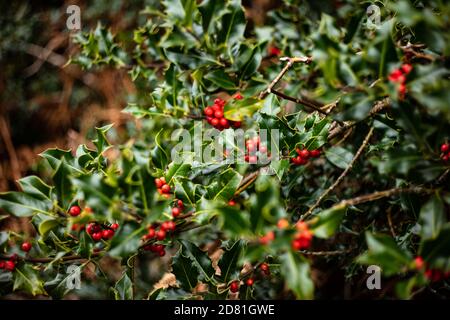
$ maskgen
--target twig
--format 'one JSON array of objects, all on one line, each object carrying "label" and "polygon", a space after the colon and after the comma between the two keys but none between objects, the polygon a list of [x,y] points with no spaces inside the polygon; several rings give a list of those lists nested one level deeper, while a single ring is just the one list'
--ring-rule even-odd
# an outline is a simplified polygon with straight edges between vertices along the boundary
[{"label": "twig", "polygon": [[328,115],[329,114],[321,109],[322,106],[317,106],[303,99],[299,98],[292,97],[274,89],[272,89],[271,92],[272,93],[284,99],[289,100],[296,103],[300,104],[305,105],[305,106],[315,110],[324,115]]},{"label": "twig", "polygon": [[352,160],[347,167],[333,184],[324,192],[321,195],[317,200],[314,205],[310,207],[308,211],[302,216],[301,220],[306,219],[312,213],[314,209],[318,207],[323,199],[339,185],[345,177],[351,170],[358,159],[361,155],[368,144],[370,139],[372,136],[374,131],[374,127],[371,127],[363,142],[355,155]]},{"label": "twig", "polygon": [[309,64],[312,60],[312,58],[310,57],[283,57],[279,59],[282,61],[287,61],[287,63],[277,76],[274,79],[265,90],[260,93],[259,98],[259,99],[263,99],[269,94],[272,92],[272,88],[278,83],[285,74],[292,66],[294,63],[299,62],[305,63]]},{"label": "twig", "polygon": [[[35,263],[46,263],[51,262],[56,259],[54,258],[38,258],[24,257],[26,258],[17,257],[18,260],[21,260],[26,262]],[[66,261],[83,260],[88,260],[88,258],[79,256],[77,255],[68,255],[56,260],[60,260],[64,262]],[[10,260],[11,258],[10,256],[0,255],[0,260]],[[95,257],[100,255],[100,252],[95,252],[90,256]]]},{"label": "twig", "polygon": [[337,136],[351,128],[357,124],[370,118],[376,115],[377,114],[390,106],[390,100],[389,98],[385,98],[383,99],[375,102],[367,117],[359,121],[356,121],[346,122],[343,126],[337,127],[330,131],[330,132],[328,136],[328,140],[331,140]]},{"label": "twig", "polygon": [[301,250],[300,253],[302,254],[316,256],[328,256],[345,254],[350,252],[354,250],[356,248],[350,248],[348,249],[343,250],[327,251],[309,251]]},{"label": "twig", "polygon": [[0,116],[0,133],[5,144],[10,160],[12,174],[14,181],[17,181],[20,177],[21,174],[19,162],[15,150],[14,146],[12,142],[8,124],[7,123],[3,116]]},{"label": "twig", "polygon": [[387,213],[387,218],[389,226],[391,233],[394,238],[396,237],[396,235],[393,224],[392,219],[392,211],[391,207],[389,207]]},{"label": "twig", "polygon": [[378,191],[370,194],[360,196],[350,199],[344,200],[334,205],[333,208],[348,206],[352,206],[360,204],[377,200],[383,198],[401,194],[404,193],[419,193],[417,194],[428,193],[426,194],[432,193],[436,191],[436,189],[432,189],[420,186],[411,186],[413,187],[401,188],[395,188],[382,191]]}]

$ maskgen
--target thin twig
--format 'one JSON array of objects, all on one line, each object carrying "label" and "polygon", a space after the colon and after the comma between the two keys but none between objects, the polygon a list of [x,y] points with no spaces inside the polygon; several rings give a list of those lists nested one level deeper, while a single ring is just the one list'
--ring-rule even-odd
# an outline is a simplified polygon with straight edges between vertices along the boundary
[{"label": "thin twig", "polygon": [[259,99],[263,99],[269,94],[272,92],[272,88],[278,83],[288,70],[292,67],[294,63],[299,62],[305,63],[309,64],[312,60],[312,58],[310,57],[284,57],[279,59],[282,61],[287,61],[286,65],[284,67],[280,72],[268,86],[265,90],[260,93],[259,98]]},{"label": "thin twig", "polygon": [[300,253],[302,254],[316,256],[328,256],[337,255],[346,254],[354,250],[356,248],[350,248],[348,249],[343,250],[327,251],[309,251],[301,250]]},{"label": "thin twig", "polygon": [[12,174],[14,181],[16,181],[20,178],[21,172],[19,163],[18,159],[11,137],[8,124],[7,123],[3,116],[0,116],[0,133],[6,147],[9,156],[11,167]]},{"label": "thin twig", "polygon": [[[23,258],[21,257],[17,257],[18,260],[21,260],[26,262],[35,263],[46,263],[54,261],[57,258],[50,258],[52,257],[46,258],[35,258],[27,257]],[[80,255],[70,255],[68,256],[64,256],[56,260],[60,260],[64,262],[68,261],[81,260],[88,260],[88,258],[79,256]],[[0,260],[10,260],[11,258],[10,256],[0,255]],[[95,252],[90,256],[95,257],[100,255],[100,252]]]},{"label": "thin twig", "polygon": [[359,196],[351,199],[343,200],[333,206],[333,208],[338,207],[352,206],[360,204],[377,200],[383,198],[401,194],[406,193],[428,194],[436,191],[436,189],[432,189],[420,186],[411,186],[413,187],[401,188],[396,188],[380,191],[375,192],[370,194]]},{"label": "thin twig", "polygon": [[340,184],[345,177],[351,170],[358,159],[361,155],[368,144],[370,139],[372,136],[374,131],[374,127],[371,127],[363,142],[355,155],[352,160],[347,167],[333,184],[324,192],[321,195],[317,200],[314,205],[310,207],[308,211],[302,216],[302,220],[306,219],[313,211],[315,209],[319,206],[322,200]]},{"label": "thin twig", "polygon": [[305,106],[315,110],[324,115],[328,115],[328,113],[322,110],[321,107],[322,106],[317,106],[303,99],[299,98],[292,97],[274,89],[272,89],[271,92],[272,93],[284,99],[289,100],[298,104],[300,104],[305,105]]}]

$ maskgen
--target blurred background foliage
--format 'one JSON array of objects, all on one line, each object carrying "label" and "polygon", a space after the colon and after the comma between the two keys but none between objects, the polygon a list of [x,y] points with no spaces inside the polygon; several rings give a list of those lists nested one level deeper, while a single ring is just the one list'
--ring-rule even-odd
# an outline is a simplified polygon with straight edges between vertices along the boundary
[{"label": "blurred background foliage", "polygon": [[[208,250],[210,258],[221,247],[221,252],[233,249],[220,239],[251,238],[244,257],[252,262],[268,259],[273,271],[272,277],[260,279],[252,295],[256,298],[376,298],[445,297],[449,294],[447,281],[428,286],[423,274],[411,274],[410,266],[415,255],[422,254],[433,267],[450,271],[447,246],[449,205],[448,182],[433,196],[407,195],[335,211],[333,206],[343,199],[395,187],[433,184],[448,171],[448,164],[441,162],[439,148],[448,138],[450,130],[449,51],[449,5],[444,1],[268,1],[242,1],[228,1],[226,6],[213,1],[167,0],[163,1],[80,1],[83,32],[71,34],[65,27],[65,8],[72,3],[48,2],[44,4],[21,3],[3,4],[0,25],[1,155],[0,190],[17,190],[14,180],[35,171],[47,182],[56,180],[51,171],[66,163],[72,190],[58,190],[58,202],[65,208],[76,198],[101,211],[98,219],[124,219],[116,205],[126,203],[149,223],[161,218],[168,204],[155,198],[152,177],[165,173],[174,177],[175,192],[198,212],[194,221],[201,225],[212,220],[211,227],[187,232],[183,237]],[[170,142],[171,128],[192,128],[192,123],[216,97],[228,99],[238,91],[246,98],[255,98],[280,71],[279,56],[313,56],[313,63],[294,65],[279,84],[284,93],[322,106],[330,105],[332,112],[327,118],[271,94],[262,101],[254,99],[228,104],[224,112],[235,120],[243,120],[245,128],[281,128],[283,147],[286,156],[300,144],[314,149],[325,146],[325,155],[309,167],[291,167],[286,159],[274,165],[277,177],[259,177],[253,186],[241,194],[241,209],[222,207],[227,197],[216,199],[217,190],[228,188],[224,194],[232,194],[245,174],[252,170],[249,166],[167,167],[170,160],[164,156],[174,145]],[[272,245],[262,248],[253,237],[272,231],[277,219],[287,217],[294,223],[350,163],[370,126],[377,132],[362,163],[357,163],[349,177],[322,204],[315,220],[316,236],[313,247],[317,250],[346,252],[339,255],[303,257],[285,248],[289,234],[281,232]],[[130,279],[121,275],[127,264],[105,256],[96,267],[90,264],[84,270],[85,278],[96,280],[71,297],[94,298],[126,295]],[[159,298],[182,298],[191,294],[183,281],[178,289],[151,291],[174,282],[167,274],[162,278],[170,259],[153,259],[144,256],[140,261],[139,298],[152,291]],[[128,258],[137,247],[141,226],[129,222],[111,245],[111,256]],[[366,273],[363,264],[381,264],[388,277],[383,291],[370,291],[365,288]],[[415,66],[407,80],[407,98],[401,99],[396,84],[387,80],[388,74],[405,63]],[[47,152],[42,155],[50,162],[59,157],[58,167],[50,168],[37,160],[36,155],[49,147],[77,150],[79,144],[95,145],[89,140],[97,136],[96,152],[80,148],[76,155]],[[327,142],[333,121],[356,121],[348,135]],[[184,242],[173,263],[174,273],[179,265],[189,265],[195,249],[191,243]],[[23,219],[1,220],[2,228],[35,233]],[[391,100],[389,112],[370,115],[375,103],[387,97]],[[379,25],[375,28],[366,9],[375,3],[381,11]],[[64,296],[53,285],[60,282],[60,272],[53,282],[46,278],[46,289],[56,297]],[[106,138],[118,147],[109,149],[105,157],[114,162],[109,168],[100,153],[106,149]],[[110,274],[103,283],[96,279],[100,269]],[[205,298],[222,298],[224,294],[202,293]],[[93,129],[114,122],[113,128]],[[140,183],[146,189],[145,195],[139,193]],[[78,243],[76,250],[88,250]],[[242,250],[240,242],[232,248]],[[42,252],[55,253],[49,247]],[[70,201],[61,196],[66,191]],[[104,194],[100,198],[92,189]],[[75,169],[85,172],[79,176]]]}]

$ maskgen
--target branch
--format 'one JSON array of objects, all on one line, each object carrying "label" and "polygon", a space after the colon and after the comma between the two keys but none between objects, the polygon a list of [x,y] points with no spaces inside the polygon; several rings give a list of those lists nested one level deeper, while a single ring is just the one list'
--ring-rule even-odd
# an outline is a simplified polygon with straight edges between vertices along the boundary
[{"label": "branch", "polygon": [[383,198],[401,194],[404,193],[408,193],[427,194],[432,193],[436,191],[436,189],[432,189],[420,186],[413,186],[406,188],[395,188],[382,191],[378,191],[370,194],[360,196],[350,199],[344,200],[334,205],[333,208],[335,207],[348,206],[352,206],[360,204],[377,200]]},{"label": "branch", "polygon": [[[34,263],[46,263],[51,262],[55,260],[55,258],[33,258],[27,257],[23,258],[21,257],[17,257],[17,260]],[[60,260],[64,262],[68,261],[81,260],[88,260],[88,258],[79,256],[80,255],[68,255],[56,260]],[[10,256],[0,255],[0,260],[10,260],[11,258]],[[91,257],[96,257],[100,255],[100,252],[96,252],[92,253]]]},{"label": "branch", "polygon": [[355,155],[350,163],[347,167],[333,184],[324,192],[321,195],[317,200],[314,205],[310,207],[308,211],[305,213],[301,219],[302,220],[306,219],[313,211],[315,209],[319,206],[322,200],[340,184],[345,177],[351,170],[356,162],[363,152],[363,151],[368,144],[370,139],[373,134],[375,128],[371,127],[363,142]]},{"label": "branch", "polygon": [[308,64],[312,61],[312,57],[283,57],[279,59],[282,61],[287,61],[287,63],[277,76],[275,78],[264,91],[260,92],[259,99],[263,99],[269,94],[272,92],[272,88],[278,83],[288,70],[292,67],[294,63],[299,62],[305,63]]},{"label": "branch", "polygon": [[321,107],[323,106],[317,106],[311,103],[310,102],[300,98],[297,98],[289,96],[279,91],[272,89],[271,92],[272,93],[284,99],[289,100],[296,103],[304,105],[309,108],[313,109],[326,116],[328,113],[322,110]]}]

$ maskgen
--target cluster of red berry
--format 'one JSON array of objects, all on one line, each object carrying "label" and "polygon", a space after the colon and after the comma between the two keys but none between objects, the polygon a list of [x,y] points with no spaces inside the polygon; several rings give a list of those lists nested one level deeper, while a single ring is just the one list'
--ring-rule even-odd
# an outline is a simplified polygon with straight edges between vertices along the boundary
[{"label": "cluster of red berry", "polygon": [[175,205],[172,209],[172,214],[173,218],[178,218],[184,209],[184,204],[182,200],[177,200],[175,201]]},{"label": "cluster of red berry", "polygon": [[302,221],[298,221],[296,224],[297,233],[294,236],[294,238],[291,244],[293,249],[295,250],[299,250],[306,249],[310,247],[313,235],[311,231],[309,229],[307,223],[306,223]]},{"label": "cluster of red berry", "polygon": [[388,78],[391,82],[399,84],[398,89],[399,96],[402,100],[403,99],[406,93],[406,76],[411,72],[412,68],[413,68],[411,64],[403,64],[401,67],[394,70],[389,74]]},{"label": "cluster of red berry", "polygon": [[119,224],[115,223],[111,224],[110,226],[102,225],[96,222],[92,222],[91,224],[90,222],[86,228],[87,235],[88,233],[96,243],[97,242],[103,239],[104,240],[109,240],[113,238],[115,234],[115,230],[116,232],[119,227]]},{"label": "cluster of red berry", "polygon": [[440,149],[441,153],[441,159],[446,162],[448,162],[450,159],[450,143],[445,143],[443,144],[442,144]]},{"label": "cluster of red berry", "polygon": [[[221,131],[222,130],[227,129],[231,127],[238,128],[241,126],[241,122],[237,121],[232,121],[224,118],[224,107],[226,102],[222,99],[216,98],[212,106],[208,106],[204,109],[204,113],[206,117],[207,122],[215,128]],[[242,98],[241,94],[237,94],[233,97],[237,100],[243,99]]]},{"label": "cluster of red berry", "polygon": [[[163,241],[166,237],[168,232],[174,232],[176,229],[176,225],[174,221],[171,220],[161,223],[158,230],[158,225],[153,225],[149,226],[147,234],[142,237],[142,240],[145,242],[155,239],[158,241]],[[158,253],[161,257],[165,255],[164,245],[162,248],[160,244],[148,244],[143,247],[144,250]]]},{"label": "cluster of red berry", "polygon": [[146,251],[150,251],[155,253],[162,257],[166,254],[165,247],[164,245],[160,244],[152,244],[144,246],[144,250]]},{"label": "cluster of red berry", "polygon": [[[446,279],[450,277],[450,272],[444,272],[440,270],[436,269],[426,269],[424,273],[426,278],[433,282],[437,282]],[[414,259],[414,264],[416,269],[419,270],[426,268],[426,264],[422,257],[419,256]]]},{"label": "cluster of red berry", "polygon": [[316,158],[320,156],[322,150],[318,149],[309,151],[310,150],[297,148],[296,149],[297,156],[295,156],[291,158],[291,162],[295,165],[305,165],[311,157],[312,158]]},{"label": "cluster of red berry", "polygon": [[166,182],[165,177],[159,177],[161,178],[156,178],[154,181],[157,188],[158,193],[165,197],[165,198],[169,198],[170,196],[171,188]]},{"label": "cluster of red berry", "polygon": [[252,163],[252,164],[256,163],[258,158],[257,153],[259,150],[260,156],[265,155],[267,154],[268,150],[266,145],[260,143],[260,139],[259,135],[254,137],[249,139],[245,141],[246,148],[246,152],[244,158],[245,162]]},{"label": "cluster of red berry", "polygon": [[[235,280],[231,282],[229,288],[230,292],[235,293],[237,293],[239,290],[240,286],[240,282],[239,280]],[[259,267],[262,273],[266,276],[270,275],[270,269],[268,264],[264,262],[259,266]],[[250,277],[246,279],[245,284],[249,287],[253,286],[255,281],[256,280],[252,277]]]},{"label": "cluster of red berry", "polygon": [[14,271],[16,264],[14,260],[12,259],[5,261],[0,261],[0,269],[3,269],[10,272]]}]

